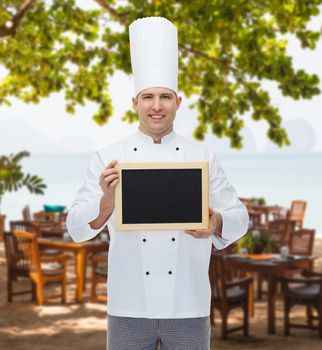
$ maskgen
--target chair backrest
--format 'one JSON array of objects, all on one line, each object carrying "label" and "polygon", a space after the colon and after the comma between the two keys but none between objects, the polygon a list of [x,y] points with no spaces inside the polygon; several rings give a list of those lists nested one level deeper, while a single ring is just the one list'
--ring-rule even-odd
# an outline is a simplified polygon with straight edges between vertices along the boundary
[{"label": "chair backrest", "polygon": [[29,205],[27,205],[23,208],[22,212],[23,220],[26,221],[30,221],[32,220],[31,215],[30,209]]},{"label": "chair backrest", "polygon": [[212,294],[213,297],[218,300],[220,299],[222,302],[226,302],[226,276],[223,255],[218,252],[213,251],[211,256],[209,268],[209,278],[211,286]]},{"label": "chair backrest", "polygon": [[5,224],[5,220],[6,216],[5,215],[1,215],[0,213],[0,240],[1,242],[4,238]]},{"label": "chair backrest", "polygon": [[259,210],[254,209],[253,203],[252,203],[251,199],[239,197],[240,201],[245,205],[249,215],[249,219],[250,223],[249,222],[250,227],[258,227],[262,226],[262,217],[261,212],[257,211]]},{"label": "chair backrest", "polygon": [[251,209],[252,207],[252,203],[250,199],[242,197],[239,197],[239,200],[245,205],[247,209]]},{"label": "chair backrest", "polygon": [[16,254],[16,267],[19,268],[26,269],[30,272],[34,272],[40,274],[41,274],[40,261],[40,256],[37,238],[35,234],[27,232],[16,230],[12,232],[15,239],[16,249],[17,249]]},{"label": "chair backrest", "polygon": [[34,221],[38,222],[55,221],[55,212],[51,212],[40,211],[33,213],[33,217]]},{"label": "chair backrest", "polygon": [[315,230],[304,229],[300,229],[290,234],[289,244],[289,248],[290,254],[296,255],[300,255],[311,256],[313,253],[314,242],[315,234]]},{"label": "chair backrest", "polygon": [[8,273],[8,277],[11,276],[13,277],[17,275],[29,277],[29,264],[24,264],[22,260],[21,262],[20,255],[21,255],[19,251],[17,239],[16,238],[11,231],[5,231],[3,236],[4,238],[4,242],[6,258]]},{"label": "chair backrest", "polygon": [[15,264],[15,255],[16,249],[14,235],[13,237],[12,232],[8,231],[4,231],[3,234],[4,244],[6,257],[7,265],[8,270],[14,270]]},{"label": "chair backrest", "polygon": [[302,229],[304,218],[307,202],[302,200],[293,200],[291,204],[291,207],[288,215],[288,219],[290,220],[294,220],[295,222],[295,226]]},{"label": "chair backrest", "polygon": [[33,216],[34,217],[34,221],[33,222],[37,224],[42,228],[40,229],[44,228],[48,230],[52,229],[55,231],[63,230],[63,232],[66,228],[66,223],[67,213],[57,212],[52,212],[38,211],[40,212],[35,212]]},{"label": "chair backrest", "polygon": [[270,218],[273,218],[269,221],[274,221],[280,219],[287,219],[287,214],[288,210],[287,208],[276,205],[275,206],[271,206],[269,210],[269,214]]},{"label": "chair backrest", "polygon": [[64,231],[62,228],[61,224],[58,222],[49,221],[46,221],[42,222],[38,222],[35,224],[39,226],[40,236],[38,237],[49,238],[62,238],[63,236]]},{"label": "chair backrest", "polygon": [[270,239],[274,241],[280,246],[287,245],[288,243],[290,234],[294,231],[295,227],[295,222],[287,219],[277,219],[279,220],[270,221],[268,224],[268,230],[270,237]]},{"label": "chair backrest", "polygon": [[38,238],[41,234],[39,225],[30,221],[20,220],[16,220],[18,221],[10,221],[10,228],[11,232],[16,231],[14,230],[21,231],[37,234]]}]

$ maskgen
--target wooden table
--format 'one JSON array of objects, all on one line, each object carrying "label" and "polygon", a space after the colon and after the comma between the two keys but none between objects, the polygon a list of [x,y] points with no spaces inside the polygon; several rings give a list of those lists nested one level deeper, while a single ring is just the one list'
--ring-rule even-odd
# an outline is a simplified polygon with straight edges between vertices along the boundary
[{"label": "wooden table", "polygon": [[75,263],[76,285],[76,293],[75,298],[77,302],[81,302],[83,298],[83,293],[85,288],[86,266],[86,258],[89,253],[93,253],[107,251],[108,247],[107,242],[101,241],[95,241],[77,242],[62,240],[56,240],[43,238],[39,238],[38,241],[41,249],[55,249],[65,251],[70,251],[74,253],[75,257]]},{"label": "wooden table", "polygon": [[[225,256],[225,262],[229,269],[250,272],[255,272],[261,275],[265,279],[267,280],[268,286],[268,299],[267,318],[268,322],[267,327],[268,334],[275,334],[275,308],[276,292],[278,280],[286,271],[289,271],[295,268],[308,269],[312,270],[314,257],[304,256],[295,256],[292,258],[283,258],[279,255],[265,255],[229,254]],[[253,295],[252,290],[250,294]]]}]

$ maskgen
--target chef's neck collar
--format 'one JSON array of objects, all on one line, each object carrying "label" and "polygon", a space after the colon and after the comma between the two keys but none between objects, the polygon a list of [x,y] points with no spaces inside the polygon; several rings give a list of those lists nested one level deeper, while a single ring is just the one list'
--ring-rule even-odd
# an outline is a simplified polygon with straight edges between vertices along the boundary
[{"label": "chef's neck collar", "polygon": [[[144,133],[139,129],[137,131],[137,135],[139,139],[140,140],[149,143],[153,143],[154,145],[154,138]],[[161,144],[164,144],[172,142],[175,138],[176,134],[174,131],[169,132],[171,133],[164,135],[161,140]]]}]

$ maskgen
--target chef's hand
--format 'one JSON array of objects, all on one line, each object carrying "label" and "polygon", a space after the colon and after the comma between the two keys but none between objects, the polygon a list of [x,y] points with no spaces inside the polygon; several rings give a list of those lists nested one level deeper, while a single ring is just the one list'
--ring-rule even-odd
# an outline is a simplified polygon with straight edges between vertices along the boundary
[{"label": "chef's hand", "polygon": [[115,202],[115,189],[119,181],[119,172],[116,168],[117,160],[112,160],[114,161],[110,162],[100,175],[99,184],[103,192],[100,202],[100,211],[98,216],[96,219],[89,223],[92,229],[97,229],[101,228],[110,216],[114,210]]},{"label": "chef's hand", "polygon": [[186,230],[185,233],[189,234],[195,238],[207,238],[215,234],[220,237],[222,233],[222,217],[220,213],[216,212],[211,208],[209,208],[209,228],[207,229],[191,230]]},{"label": "chef's hand", "polygon": [[105,202],[106,206],[112,209],[113,210],[114,209],[115,197],[115,189],[117,185],[119,182],[119,171],[120,170],[116,169],[117,160],[112,160],[107,166],[101,174],[99,184],[103,192],[103,196],[102,200]]}]

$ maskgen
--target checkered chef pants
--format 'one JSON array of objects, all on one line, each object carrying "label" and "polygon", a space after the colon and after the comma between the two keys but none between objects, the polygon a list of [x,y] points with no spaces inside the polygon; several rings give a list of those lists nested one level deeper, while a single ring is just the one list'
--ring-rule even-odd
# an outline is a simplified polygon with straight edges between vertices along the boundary
[{"label": "checkered chef pants", "polygon": [[140,318],[120,317],[108,315],[108,322],[107,350],[156,350],[159,342],[161,350],[210,350],[210,337],[211,329],[209,317],[190,318],[178,319],[154,319]]}]

